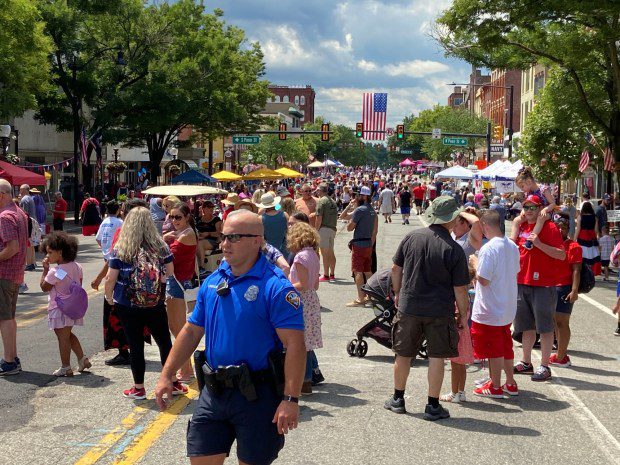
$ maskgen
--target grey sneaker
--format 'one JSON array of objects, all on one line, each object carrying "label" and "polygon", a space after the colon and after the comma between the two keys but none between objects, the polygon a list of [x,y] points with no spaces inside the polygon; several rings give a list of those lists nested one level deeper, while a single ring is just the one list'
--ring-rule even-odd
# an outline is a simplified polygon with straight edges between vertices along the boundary
[{"label": "grey sneaker", "polygon": [[388,400],[384,403],[384,408],[398,414],[402,414],[406,413],[405,404],[404,398],[395,399],[391,395]]},{"label": "grey sneaker", "polygon": [[434,407],[430,404],[427,404],[425,410],[424,419],[430,421],[435,421],[441,419],[445,419],[450,417],[449,410],[445,409],[440,405],[438,407]]},{"label": "grey sneaker", "polygon": [[22,283],[21,285],[20,283],[18,290],[18,294],[23,294],[29,290],[29,289],[26,283]]},{"label": "grey sneaker", "polygon": [[545,381],[551,379],[551,372],[550,368],[541,365],[534,373],[531,377],[532,382],[533,381]]}]

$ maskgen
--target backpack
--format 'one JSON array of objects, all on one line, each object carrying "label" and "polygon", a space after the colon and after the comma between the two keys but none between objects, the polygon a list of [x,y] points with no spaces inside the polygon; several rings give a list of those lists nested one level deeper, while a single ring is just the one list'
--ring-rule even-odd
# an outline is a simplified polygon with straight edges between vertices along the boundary
[{"label": "backpack", "polygon": [[36,219],[30,216],[28,219],[31,226],[31,231],[29,239],[32,245],[40,245],[42,238],[42,233],[40,225]]},{"label": "backpack", "polygon": [[586,294],[590,292],[595,286],[595,277],[593,271],[589,264],[582,263],[578,293],[582,294]]},{"label": "backpack", "polygon": [[140,307],[155,307],[161,302],[161,298],[165,289],[165,285],[161,279],[163,274],[159,254],[141,247],[133,263],[133,268],[128,278],[128,282],[125,288],[125,295],[131,306]]}]

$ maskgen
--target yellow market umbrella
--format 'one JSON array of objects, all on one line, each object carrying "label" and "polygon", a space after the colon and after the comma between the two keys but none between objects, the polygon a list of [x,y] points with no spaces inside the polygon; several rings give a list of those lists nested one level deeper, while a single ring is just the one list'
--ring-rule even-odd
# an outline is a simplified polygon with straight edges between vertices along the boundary
[{"label": "yellow market umbrella", "polygon": [[243,180],[254,180],[275,179],[281,179],[287,177],[276,171],[266,168],[262,168],[251,172],[243,176]]},{"label": "yellow market umbrella", "polygon": [[298,178],[306,176],[304,174],[291,169],[286,167],[283,167],[276,170],[275,171],[281,174],[287,178]]},{"label": "yellow market umbrella", "polygon": [[318,168],[326,166],[324,164],[324,163],[317,160],[312,163],[311,163],[307,166],[310,168]]},{"label": "yellow market umbrella", "polygon": [[235,181],[243,178],[241,177],[243,176],[224,170],[219,172],[212,175],[211,176],[219,181],[223,181],[226,182],[231,181]]}]

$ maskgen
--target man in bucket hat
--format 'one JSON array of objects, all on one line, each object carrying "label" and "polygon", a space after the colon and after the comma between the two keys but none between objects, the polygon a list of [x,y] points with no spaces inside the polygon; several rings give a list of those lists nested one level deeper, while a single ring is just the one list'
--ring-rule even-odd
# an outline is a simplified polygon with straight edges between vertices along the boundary
[{"label": "man in bucket hat", "polygon": [[[458,338],[457,325],[467,325],[469,271],[464,251],[451,237],[450,232],[462,210],[452,196],[442,196],[435,199],[424,215],[425,219],[429,224],[428,228],[417,229],[407,234],[400,244],[393,259],[392,280],[398,312],[394,319],[392,334],[393,349],[396,354],[394,370],[395,393],[385,402],[384,407],[396,413],[405,413],[404,393],[412,359],[418,351],[423,340],[426,339],[429,358],[428,377],[428,402],[425,409],[424,418],[428,420],[436,420],[449,417],[449,412],[439,404],[439,397],[444,375],[444,359],[458,356]],[[455,318],[455,301],[458,308],[458,324]]]}]

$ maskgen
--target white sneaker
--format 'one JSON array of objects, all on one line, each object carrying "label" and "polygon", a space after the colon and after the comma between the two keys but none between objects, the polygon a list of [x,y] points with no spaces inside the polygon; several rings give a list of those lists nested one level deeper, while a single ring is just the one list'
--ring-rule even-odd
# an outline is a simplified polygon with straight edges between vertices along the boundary
[{"label": "white sneaker", "polygon": [[477,380],[473,381],[477,388],[487,383],[491,378],[488,375],[487,377],[481,378]]},{"label": "white sneaker", "polygon": [[443,402],[447,402],[456,403],[465,402],[466,400],[465,394],[464,392],[460,392],[454,393],[451,392],[440,396],[439,400]]},{"label": "white sneaker", "polygon": [[18,290],[18,294],[23,294],[29,290],[29,289],[26,283],[22,283],[21,285],[20,283]]}]

